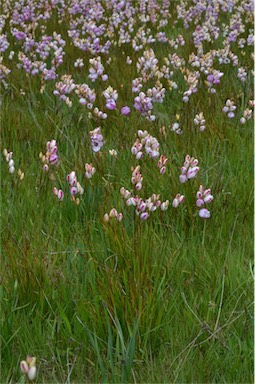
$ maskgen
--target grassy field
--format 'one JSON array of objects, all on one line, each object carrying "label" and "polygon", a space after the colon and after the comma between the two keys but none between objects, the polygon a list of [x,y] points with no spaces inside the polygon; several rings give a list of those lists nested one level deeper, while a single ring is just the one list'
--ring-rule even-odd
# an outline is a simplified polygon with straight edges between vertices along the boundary
[{"label": "grassy field", "polygon": [[[109,78],[106,86],[101,80],[92,84],[88,78],[88,59],[92,57],[88,52],[79,51],[69,42],[65,48],[64,62],[58,71],[59,76],[71,73],[76,82],[89,84],[100,95],[109,84],[119,92],[118,106],[129,105],[132,110],[129,116],[120,115],[118,110],[109,111],[107,120],[99,121],[74,99],[71,109],[53,95],[56,81],[45,82],[45,89],[40,93],[41,78],[27,75],[12,62],[8,65],[12,71],[1,85],[1,150],[13,151],[16,172],[10,175],[5,158],[1,154],[1,241],[2,245],[1,298],[2,321],[1,334],[1,383],[21,383],[26,381],[20,370],[20,363],[29,353],[37,358],[37,383],[249,383],[253,382],[253,146],[253,118],[243,125],[239,121],[253,94],[253,84],[250,57],[253,47],[244,47],[245,56],[237,50],[242,66],[249,67],[247,80],[242,84],[237,77],[237,68],[227,64],[216,94],[210,94],[201,78],[196,92],[187,104],[182,101],[182,93],[187,89],[181,71],[175,71],[174,78],[180,89],[167,91],[163,104],[155,104],[156,121],[148,121],[132,108],[134,96],[131,91],[131,80],[136,77],[136,63],[142,52],[134,52],[130,46],[112,48],[111,52],[112,62],[107,66],[108,55],[101,55]],[[154,193],[160,194],[162,201],[169,199],[171,204],[166,212],[157,210],[145,222],[135,215],[135,208],[126,206],[119,192],[121,187],[132,190],[131,167],[140,164],[144,180],[141,195],[146,198]],[[145,157],[138,162],[130,152],[139,130],[146,130],[159,140],[160,152],[169,158],[166,174],[160,175],[155,160]],[[46,143],[54,138],[57,142],[60,162],[57,168],[47,173],[43,172],[39,153],[46,151]],[[211,189],[214,199],[210,206],[211,217],[207,220],[200,219],[196,205],[196,194],[201,184]],[[184,184],[179,181],[180,169],[187,153],[198,159],[200,168],[197,177]],[[84,190],[78,206],[70,200],[66,176],[74,169]],[[92,153],[89,132],[100,124],[105,143],[100,152]],[[178,49],[178,55],[186,60],[194,49],[190,32],[179,23],[186,45]],[[235,118],[230,119],[221,111],[227,99],[234,100],[237,107]],[[104,222],[103,215],[114,207],[124,215],[123,221]],[[194,116],[202,110],[206,120],[206,131],[200,132],[193,122]],[[150,44],[160,62],[169,53],[164,44]],[[85,179],[85,163],[92,163],[97,170],[91,180]],[[175,209],[171,206],[176,193],[185,194],[185,202]],[[54,29],[67,39],[65,25],[50,24],[48,33]],[[177,114],[183,135],[177,135],[168,127],[176,121]],[[65,192],[64,200],[59,202],[52,192],[54,185]],[[73,62],[81,56],[86,64],[80,69],[74,69]],[[170,37],[178,34],[176,28],[165,27]],[[97,106],[104,111],[103,98],[98,96]],[[113,147],[118,151],[117,159],[108,154]],[[10,36],[10,49],[19,50]],[[133,65],[126,65],[127,54],[133,59]],[[19,167],[25,174],[21,181],[17,174]],[[222,39],[214,44],[221,46]]]}]

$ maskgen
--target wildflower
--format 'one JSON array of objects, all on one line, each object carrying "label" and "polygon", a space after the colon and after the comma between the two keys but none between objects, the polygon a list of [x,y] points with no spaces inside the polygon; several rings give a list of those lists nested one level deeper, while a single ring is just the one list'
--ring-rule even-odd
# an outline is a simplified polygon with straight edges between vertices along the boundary
[{"label": "wildflower", "polygon": [[92,131],[90,131],[91,140],[92,150],[95,152],[99,152],[102,147],[104,144],[103,140],[103,136],[102,136],[100,127],[96,128]]},{"label": "wildflower", "polygon": [[168,159],[165,155],[161,155],[157,165],[160,171],[160,174],[164,174],[166,171],[166,164],[168,163]]},{"label": "wildflower", "polygon": [[252,116],[252,110],[248,108],[246,109],[245,110],[242,117],[241,116],[240,122],[241,124],[245,124],[247,120],[249,120]]},{"label": "wildflower", "polygon": [[78,194],[82,195],[84,193],[84,189],[82,188],[80,184],[77,180],[76,174],[73,170],[71,173],[67,175],[67,178],[66,178],[68,182],[70,187],[70,193],[72,202],[73,200],[78,205],[80,201],[76,199],[76,201],[74,197],[74,196]]},{"label": "wildflower", "polygon": [[166,200],[166,201],[162,203],[160,207],[162,211],[166,211],[168,208],[169,204],[169,200]]},{"label": "wildflower", "polygon": [[[199,190],[196,195],[197,199],[196,203],[197,207],[201,208],[204,204],[208,204],[214,199],[212,195],[211,196],[211,191],[210,189],[206,189],[206,191],[202,185],[200,185]],[[207,209],[203,208],[199,210],[199,216],[202,218],[208,218],[210,217],[210,213]]]},{"label": "wildflower", "polygon": [[117,221],[121,222],[123,218],[123,214],[122,213],[118,213],[116,209],[117,208],[112,208],[109,213],[110,214],[106,213],[105,213],[103,218],[105,222],[109,222],[112,219],[117,219]]},{"label": "wildflower", "polygon": [[113,150],[109,150],[109,153],[112,157],[117,158],[118,153],[117,152],[115,149],[111,149]]},{"label": "wildflower", "polygon": [[210,218],[210,211],[208,211],[208,210],[204,208],[199,210],[199,216],[202,218],[206,218],[204,219]]},{"label": "wildflower", "polygon": [[147,220],[149,217],[149,216],[148,212],[142,212],[140,215],[140,219],[143,221]]},{"label": "wildflower", "polygon": [[174,208],[177,208],[182,202],[183,204],[184,198],[185,200],[184,195],[181,195],[178,193],[174,199],[172,204]]},{"label": "wildflower", "polygon": [[116,90],[114,90],[110,85],[103,93],[104,96],[106,100],[106,108],[110,110],[112,110],[116,109],[116,101],[118,98],[118,94]]},{"label": "wildflower", "polygon": [[121,108],[121,114],[124,115],[129,115],[131,110],[130,109],[128,106],[125,106]]},{"label": "wildflower", "polygon": [[126,199],[127,199],[131,196],[131,192],[130,192],[123,187],[120,189],[120,194]]},{"label": "wildflower", "polygon": [[140,172],[140,167],[139,165],[135,168],[132,167],[132,174],[131,181],[135,186],[136,190],[141,190],[142,186],[143,177],[142,176]]},{"label": "wildflower", "polygon": [[18,175],[21,181],[24,179],[24,172],[21,171],[21,169],[18,170]]},{"label": "wildflower", "polygon": [[199,126],[199,129],[201,132],[205,130],[205,124],[206,120],[204,119],[203,112],[201,112],[195,116],[194,121],[195,125]]},{"label": "wildflower", "polygon": [[37,371],[36,366],[36,358],[28,355],[26,359],[26,361],[21,361],[20,366],[22,372],[27,375],[28,379],[31,381],[35,380]]},{"label": "wildflower", "polygon": [[52,165],[57,166],[59,162],[58,154],[57,153],[58,149],[57,147],[56,140],[52,139],[52,140],[47,142],[46,148],[47,150],[44,156],[41,151],[39,156],[43,163],[45,163],[43,167],[43,169],[46,173],[49,169],[49,165]]},{"label": "wildflower", "polygon": [[83,59],[81,58],[79,58],[75,61],[74,66],[75,67],[82,68],[84,65]]},{"label": "wildflower", "polygon": [[53,191],[54,195],[57,197],[59,201],[62,201],[64,197],[64,193],[61,189],[59,190],[55,187],[54,186]]},{"label": "wildflower", "polygon": [[234,112],[236,109],[236,105],[235,107],[234,102],[229,99],[228,99],[225,104],[225,105],[222,110],[225,113],[227,113],[227,115],[229,118],[233,118],[235,116]]},{"label": "wildflower", "polygon": [[176,134],[181,135],[183,132],[181,128],[180,129],[180,124],[177,122],[176,122],[172,124],[171,131],[175,132]]},{"label": "wildflower", "polygon": [[179,177],[181,183],[185,183],[188,179],[195,178],[199,170],[198,164],[198,160],[193,158],[188,155],[186,155],[184,164],[182,168],[181,169],[181,174]]},{"label": "wildflower", "polygon": [[93,164],[90,164],[86,163],[85,166],[85,177],[88,179],[93,178],[91,177],[95,174],[96,170],[92,165]]}]

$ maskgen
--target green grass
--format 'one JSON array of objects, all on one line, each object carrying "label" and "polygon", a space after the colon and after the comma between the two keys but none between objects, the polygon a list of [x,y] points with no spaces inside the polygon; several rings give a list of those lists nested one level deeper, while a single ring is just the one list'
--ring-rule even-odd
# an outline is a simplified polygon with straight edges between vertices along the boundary
[{"label": "green grass", "polygon": [[[155,123],[149,123],[134,112],[128,117],[119,117],[116,111],[101,125],[106,142],[100,155],[93,155],[90,146],[89,131],[100,124],[90,118],[76,100],[70,110],[52,95],[54,84],[47,82],[44,94],[39,94],[39,81],[21,75],[21,71],[14,68],[8,90],[2,87],[1,138],[1,151],[5,148],[14,152],[15,167],[25,171],[24,181],[19,181],[17,175],[10,175],[3,156],[1,164],[1,218],[2,258],[1,287],[2,317],[1,340],[1,382],[24,382],[19,366],[20,361],[29,353],[37,357],[38,383],[80,383],[84,382],[135,383],[253,383],[253,216],[251,210],[253,202],[253,164],[251,158],[253,151],[252,120],[242,127],[238,122],[252,96],[251,80],[243,88],[232,67],[225,75],[216,95],[208,95],[204,85],[186,106],[177,92],[169,93],[164,104],[156,109],[157,119]],[[162,149],[169,159],[168,172],[160,178],[155,162],[149,159],[141,160],[141,168],[144,179],[144,197],[159,192],[164,199],[172,200],[178,192],[185,193],[186,203],[175,210],[170,207],[166,213],[157,212],[146,222],[139,222],[131,208],[125,207],[119,192],[121,186],[131,190],[131,166],[136,164],[130,152],[138,129],[146,129],[158,138]],[[120,66],[116,61],[109,69],[110,84],[118,89],[121,82],[124,86],[119,98],[121,104],[131,103],[130,79],[135,77],[135,67]],[[53,137],[57,140],[61,161],[53,180],[43,173],[39,153]],[[205,222],[195,215],[195,195],[201,183],[212,190],[215,199],[211,204],[211,219]],[[178,175],[187,153],[199,159],[200,169],[198,178],[180,186]],[[66,175],[73,169],[86,190],[78,207],[69,200]],[[123,222],[105,224],[101,218],[114,206],[125,214]],[[237,102],[237,118],[228,120],[221,111],[227,97]],[[194,129],[193,118],[202,110],[207,122],[205,132],[199,133]],[[170,132],[168,125],[174,121],[176,113],[180,114],[180,124],[184,131],[182,137]],[[84,178],[84,164],[91,161],[98,171],[90,182]],[[65,191],[65,200],[60,204],[51,191],[55,185]],[[74,50],[71,46],[69,58],[61,70],[71,72]],[[111,158],[107,151],[114,147],[119,151],[118,159]],[[74,78],[87,83],[85,70]],[[159,134],[162,123],[166,125],[166,137]],[[96,83],[95,88],[101,91],[102,85]],[[20,97],[20,87],[27,93]]]}]

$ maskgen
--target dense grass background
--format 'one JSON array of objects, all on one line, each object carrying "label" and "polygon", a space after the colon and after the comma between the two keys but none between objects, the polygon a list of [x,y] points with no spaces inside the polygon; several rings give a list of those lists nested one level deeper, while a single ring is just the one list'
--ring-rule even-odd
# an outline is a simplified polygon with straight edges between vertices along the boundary
[{"label": "dense grass background", "polygon": [[[54,83],[47,83],[43,94],[39,93],[40,81],[26,76],[14,67],[8,88],[2,86],[1,137],[1,151],[5,148],[14,152],[15,165],[26,173],[24,180],[19,182],[17,175],[10,175],[3,156],[1,164],[1,206],[2,268],[1,278],[2,326],[1,337],[2,361],[1,382],[24,382],[18,364],[29,353],[38,358],[38,383],[74,382],[151,383],[188,382],[253,383],[253,217],[251,208],[253,203],[253,141],[252,120],[242,127],[238,121],[252,96],[251,73],[244,87],[236,77],[237,69],[224,66],[225,74],[216,95],[209,95],[201,80],[201,89],[186,105],[177,91],[169,92],[163,105],[156,107],[157,120],[151,124],[134,111],[127,118],[116,112],[109,113],[109,118],[101,124],[106,143],[99,155],[92,154],[88,132],[100,124],[91,118],[77,101],[70,110],[53,95]],[[172,200],[179,191],[186,196],[185,204],[174,210],[171,206],[166,213],[157,212],[146,222],[140,222],[129,207],[125,207],[119,192],[121,186],[131,190],[131,167],[135,162],[130,150],[138,129],[145,129],[158,138],[162,149],[169,159],[168,172],[160,177],[155,162],[148,158],[140,161],[144,178],[144,197],[159,192],[162,198]],[[125,66],[125,57],[117,50],[112,54],[113,62],[107,70],[110,84],[119,90],[119,105],[132,104],[130,81],[135,77],[135,66]],[[39,153],[53,137],[57,140],[61,163],[52,177],[43,173]],[[211,218],[205,222],[195,214],[195,195],[201,183],[212,190]],[[199,159],[200,169],[198,178],[180,186],[178,175],[187,153]],[[65,177],[73,169],[86,190],[78,207],[68,199],[68,187]],[[87,69],[73,70],[73,60],[78,56],[70,45],[61,71],[72,74],[76,81],[87,82]],[[104,224],[102,218],[114,206],[125,214],[123,222]],[[228,97],[236,101],[238,115],[231,121],[221,111]],[[193,119],[201,110],[206,118],[206,131],[201,133],[194,128]],[[84,164],[91,161],[98,171],[90,182],[84,178]],[[167,126],[175,121],[175,114],[180,114],[180,125],[185,133],[176,136]],[[60,204],[51,191],[55,185],[66,192],[65,200]],[[154,51],[159,58],[167,54],[162,46],[154,46]],[[107,152],[114,147],[120,154],[114,160]],[[104,85],[99,81],[94,85],[97,91],[103,90]],[[180,56],[189,57],[187,43]],[[159,133],[163,123],[166,127],[166,136]],[[90,55],[83,53],[85,63]],[[249,61],[249,57],[243,57],[244,63]],[[20,87],[26,92],[20,96]],[[179,85],[181,75],[176,74]]]}]

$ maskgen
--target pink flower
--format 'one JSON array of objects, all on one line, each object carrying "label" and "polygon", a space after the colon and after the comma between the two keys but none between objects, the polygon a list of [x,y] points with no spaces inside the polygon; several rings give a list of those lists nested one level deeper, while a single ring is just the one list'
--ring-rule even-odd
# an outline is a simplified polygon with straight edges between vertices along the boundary
[{"label": "pink flower", "polygon": [[106,108],[110,110],[115,110],[116,108],[116,102],[112,99],[108,99],[106,102]]},{"label": "pink flower", "polygon": [[142,212],[140,215],[140,219],[144,221],[148,219],[149,217],[149,216],[148,212]]},{"label": "pink flower", "polygon": [[199,210],[199,215],[200,217],[205,219],[210,218],[210,211],[204,208]]},{"label": "pink flower", "polygon": [[131,110],[130,109],[128,106],[125,106],[121,108],[121,114],[124,115],[129,115]]},{"label": "pink flower", "polygon": [[60,202],[61,201],[62,201],[64,197],[64,192],[61,190],[59,190],[57,196]]},{"label": "pink flower", "polygon": [[27,375],[28,379],[31,381],[35,380],[37,372],[36,365],[36,358],[28,355],[26,359],[26,361],[21,361],[20,366],[22,372]]},{"label": "pink flower", "polygon": [[49,163],[52,165],[56,165],[58,162],[58,156],[54,153],[50,155],[49,159]]},{"label": "pink flower", "polygon": [[182,174],[179,176],[179,179],[181,183],[185,183],[188,179],[187,179],[186,175]]},{"label": "pink flower", "polygon": [[78,191],[77,187],[71,187],[70,192],[71,195],[73,196],[77,194],[78,192]]}]

